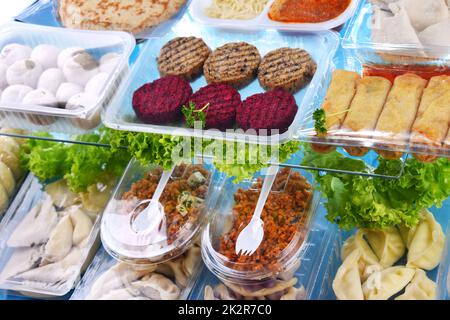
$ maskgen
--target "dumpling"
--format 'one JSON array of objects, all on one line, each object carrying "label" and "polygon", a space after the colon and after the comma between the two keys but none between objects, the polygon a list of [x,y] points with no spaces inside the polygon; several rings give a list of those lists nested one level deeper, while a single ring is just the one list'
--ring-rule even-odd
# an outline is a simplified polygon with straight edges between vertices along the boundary
[{"label": "dumpling", "polygon": [[376,255],[379,259],[379,263],[385,268],[389,267],[395,264],[405,253],[406,248],[399,231],[395,227],[391,227],[384,230],[367,230],[366,233],[367,240]]},{"label": "dumpling", "polygon": [[441,225],[436,222],[432,214],[427,210],[424,215],[424,219],[418,225],[410,246],[407,257],[407,266],[410,267],[431,270],[435,268],[439,265],[445,245],[445,237]]},{"label": "dumpling", "polygon": [[409,249],[412,239],[413,238],[417,228],[417,226],[415,226],[411,228],[409,228],[403,225],[402,225],[398,227],[398,228],[403,241],[407,249]]},{"label": "dumpling", "polygon": [[2,148],[8,150],[18,157],[20,152],[20,146],[16,140],[15,138],[4,136],[0,136],[0,145],[2,145]]},{"label": "dumpling", "polygon": [[121,289],[116,289],[106,293],[106,294],[102,296],[97,300],[106,300],[117,301],[132,300],[136,298],[136,297],[133,292],[130,291],[130,288],[119,288]]},{"label": "dumpling", "polygon": [[436,46],[440,46],[444,47],[446,46],[450,46],[450,18],[440,22],[436,24],[430,26],[421,32],[419,34],[420,41],[425,45]]},{"label": "dumpling", "polygon": [[194,245],[186,253],[182,262],[182,267],[186,275],[192,276],[194,274],[195,270],[199,265],[199,263],[201,260],[201,252],[200,247]]},{"label": "dumpling", "polygon": [[74,229],[73,228],[72,222],[69,216],[64,216],[59,222],[54,229],[51,234],[49,240],[45,246],[45,254],[46,260],[52,262],[56,262],[61,260],[71,251],[72,245],[72,241]]},{"label": "dumpling", "polygon": [[254,288],[251,286],[238,285],[230,282],[224,284],[235,293],[240,295],[246,298],[251,298],[256,299],[261,298],[275,294],[281,293],[297,284],[298,280],[297,278],[293,278],[288,281],[276,280],[270,284],[270,287],[265,288],[261,288],[261,286],[255,286]]},{"label": "dumpling", "polygon": [[49,196],[47,196],[34,207],[30,211],[20,223],[11,235],[6,244],[10,247],[31,247],[36,245],[43,244],[47,242],[53,229],[56,225],[58,221],[58,215],[54,208],[51,200]]},{"label": "dumpling", "polygon": [[361,256],[361,252],[355,250],[348,256],[338,270],[332,285],[335,294],[338,300],[364,300],[364,296],[361,284],[361,280],[359,270],[359,263]]},{"label": "dumpling", "polygon": [[162,275],[155,273],[146,276],[139,281],[133,282],[132,287],[137,289],[141,294],[153,300],[175,300],[180,298],[181,293],[179,288],[169,279]]},{"label": "dumpling", "polygon": [[414,277],[409,285],[405,288],[405,293],[396,298],[396,300],[436,300],[436,289],[437,291],[436,283],[429,279],[424,270],[416,269]]},{"label": "dumpling", "polygon": [[72,221],[74,227],[73,234],[73,244],[77,246],[81,244],[84,240],[88,238],[90,234],[93,227],[93,224],[90,218],[84,213],[80,209],[76,209],[70,213],[70,217]]},{"label": "dumpling", "polygon": [[13,173],[16,180],[19,180],[22,176],[22,170],[20,164],[19,158],[11,151],[5,148],[5,146],[0,144],[0,161],[1,161],[7,166],[8,166]]},{"label": "dumpling", "polygon": [[[415,30],[412,25],[407,13],[405,9],[392,2],[389,6],[394,15],[390,16],[386,15],[383,11],[376,7],[374,13],[374,26],[372,32],[372,37],[374,42],[382,44],[404,44],[422,46]],[[391,31],[395,29],[395,33]]]},{"label": "dumpling", "polygon": [[447,5],[444,0],[400,0],[398,4],[405,9],[410,19],[412,26],[419,32],[430,26],[445,20],[449,17],[449,9]]},{"label": "dumpling", "polygon": [[292,300],[290,301],[297,300],[304,300],[306,297],[306,292],[304,287],[302,286],[299,288],[292,287],[288,289],[287,293],[282,296],[280,300]]},{"label": "dumpling", "polygon": [[9,202],[9,199],[8,194],[6,190],[3,186],[4,185],[0,184],[0,216],[6,210]]},{"label": "dumpling", "polygon": [[209,301],[216,300],[214,295],[214,291],[212,287],[208,285],[204,287],[204,300]]},{"label": "dumpling", "polygon": [[376,273],[372,274],[363,285],[364,297],[368,300],[387,300],[405,288],[412,279],[414,277],[415,271],[414,269],[405,267],[398,266],[396,267],[392,267]]},{"label": "dumpling", "polygon": [[230,292],[230,291],[223,283],[219,284],[213,288],[209,286],[206,286],[205,289],[204,296],[205,300],[220,300],[229,301],[236,300]]},{"label": "dumpling", "polygon": [[111,195],[113,188],[112,183],[104,184],[99,183],[88,187],[87,192],[81,194],[81,198],[84,209],[90,212],[97,214],[103,210],[107,203]]},{"label": "dumpling", "polygon": [[12,172],[1,160],[0,163],[0,184],[4,187],[6,191],[8,196],[12,196],[13,193],[16,185],[13,173]]},{"label": "dumpling", "polygon": [[379,259],[375,254],[372,249],[364,238],[365,234],[365,230],[359,229],[355,235],[347,239],[342,247],[341,252],[341,258],[343,262],[353,251],[357,250],[362,254],[358,263],[360,275],[363,280],[367,277],[365,276],[366,270],[369,266],[379,266]]},{"label": "dumpling", "polygon": [[16,249],[8,261],[6,265],[3,269],[0,275],[0,281],[4,281],[11,277],[34,268],[38,267],[42,262],[44,253],[43,246],[36,246],[31,248],[22,248]]},{"label": "dumpling", "polygon": [[71,191],[67,185],[66,181],[63,179],[50,184],[46,186],[45,190],[47,194],[49,194],[54,204],[58,208],[66,208],[74,205],[75,204],[80,202],[80,197],[76,194]]}]

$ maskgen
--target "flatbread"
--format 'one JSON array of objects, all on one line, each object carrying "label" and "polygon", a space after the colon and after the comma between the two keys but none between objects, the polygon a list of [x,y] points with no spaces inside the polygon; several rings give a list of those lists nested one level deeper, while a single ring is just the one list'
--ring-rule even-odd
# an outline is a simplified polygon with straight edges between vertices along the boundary
[{"label": "flatbread", "polygon": [[133,33],[139,33],[146,29],[157,25],[169,19],[178,12],[187,0],[92,0],[88,1],[80,0],[59,0],[58,12],[61,22],[65,27],[78,29],[99,30],[114,30],[127,31]]}]

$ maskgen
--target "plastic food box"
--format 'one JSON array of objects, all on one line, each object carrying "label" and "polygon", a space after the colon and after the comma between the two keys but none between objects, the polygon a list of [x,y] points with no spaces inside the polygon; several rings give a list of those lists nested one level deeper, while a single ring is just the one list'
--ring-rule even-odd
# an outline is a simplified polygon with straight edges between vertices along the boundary
[{"label": "plastic food box", "polygon": [[[152,265],[170,260],[184,253],[196,240],[204,224],[208,219],[209,211],[220,195],[223,182],[223,176],[215,171],[214,167],[208,163],[196,164],[183,164],[176,166],[170,176],[158,202],[154,201],[146,195],[151,190],[152,197],[163,175],[162,168],[154,165],[143,166],[136,160],[131,160],[112,198],[106,207],[101,227],[101,236],[103,245],[108,253],[118,260],[134,265]],[[136,186],[136,182],[142,182],[145,177],[145,184]],[[136,190],[143,195],[136,196]]]},{"label": "plastic food box", "polygon": [[237,299],[244,300],[308,300],[313,299],[315,292],[315,286],[319,276],[320,270],[324,267],[323,262],[327,257],[326,253],[328,249],[335,241],[337,234],[333,226],[326,226],[314,224],[308,237],[304,253],[298,261],[296,266],[297,268],[293,273],[278,277],[277,281],[270,282],[244,290],[244,286],[230,285],[241,293],[238,293],[227,287],[206,268],[196,284],[189,299],[198,300],[212,299],[217,300]]},{"label": "plastic food box", "polygon": [[[243,31],[229,32],[196,24],[186,15],[173,27],[169,33],[162,37],[149,39],[136,62],[129,75],[123,82],[111,104],[102,114],[102,120],[107,127],[119,130],[166,134],[181,136],[188,136],[209,139],[215,139],[239,141],[256,142],[263,144],[276,143],[286,141],[293,137],[301,124],[303,111],[311,102],[315,92],[323,81],[339,43],[339,38],[337,34],[331,31],[315,34],[308,33],[296,34],[283,34],[272,30],[255,32],[247,32]],[[216,130],[196,130],[187,128],[181,123],[173,125],[157,125],[145,124],[137,118],[132,107],[133,93],[144,84],[160,78],[156,61],[160,50],[169,40],[182,36],[194,36],[202,38],[212,50],[226,43],[245,41],[256,46],[262,56],[272,50],[284,47],[302,48],[308,51],[316,62],[318,67],[315,75],[310,84],[296,94],[295,97],[299,110],[289,130],[283,134],[265,137],[236,132],[225,134]],[[243,100],[253,94],[265,92],[256,78],[251,84],[239,91]],[[202,76],[190,84],[194,92],[206,85],[206,79]]]},{"label": "plastic food box", "polygon": [[[441,260],[440,265],[434,269],[430,271],[425,270],[427,275],[432,281],[436,282],[436,300],[448,300],[450,295],[448,280],[449,276],[449,264],[450,224],[448,213],[447,206],[441,209],[434,208],[430,210],[433,214],[437,222],[441,224],[446,237],[445,243],[446,242]],[[337,237],[331,245],[330,243],[331,252],[328,256],[325,262],[325,270],[323,270],[323,275],[317,284],[316,289],[317,287],[316,299],[323,300],[335,300],[336,298],[335,294],[333,291],[332,284],[337,271],[342,264],[341,255],[341,249],[345,240],[355,232],[338,231]],[[407,260],[403,257],[396,265],[405,265]]]},{"label": "plastic food box", "polygon": [[334,19],[319,23],[288,23],[278,22],[270,19],[268,15],[271,6],[275,0],[269,0],[267,4],[259,15],[252,19],[222,19],[210,18],[204,13],[206,8],[210,6],[213,0],[193,0],[189,11],[193,18],[200,23],[207,25],[233,29],[245,30],[252,29],[275,29],[289,31],[322,31],[329,30],[344,24],[355,12],[358,7],[359,0],[353,0],[345,11],[335,18]]},{"label": "plastic food box", "polygon": [[70,300],[186,300],[191,292],[193,286],[202,272],[203,264],[201,261],[200,250],[196,244],[190,252],[189,249],[186,255],[164,263],[150,267],[139,267],[119,262],[109,255],[104,249],[100,249],[71,297]]},{"label": "plastic food box", "polygon": [[86,109],[80,108],[72,110],[35,105],[12,104],[0,103],[0,126],[4,126],[33,131],[43,131],[69,133],[81,133],[100,125],[100,110],[107,105],[128,68],[128,60],[135,46],[135,39],[129,34],[121,32],[97,31],[83,31],[40,26],[14,22],[0,27],[0,47],[3,48],[6,44],[17,43],[33,47],[42,44],[50,44],[62,49],[73,47],[82,47],[98,61],[106,53],[116,53],[122,55],[113,69],[102,90],[95,105]]},{"label": "plastic food box", "polygon": [[[4,290],[10,290],[18,292],[26,296],[39,298],[48,297],[62,297],[73,289],[98,248],[101,212],[91,211],[92,205],[100,205],[100,198],[91,198],[82,204],[80,197],[61,192],[54,198],[41,189],[45,187],[31,173],[26,179],[19,192],[6,214],[0,225],[1,236],[0,241],[0,288]],[[64,189],[56,189],[62,192]]]},{"label": "plastic food box", "polygon": [[[230,183],[225,185],[223,194],[215,209],[210,222],[202,233],[202,254],[204,262],[210,271],[229,287],[246,290],[256,291],[266,286],[271,286],[282,283],[286,285],[293,280],[293,275],[308,251],[309,244],[307,239],[311,229],[311,222],[316,211],[320,195],[314,188],[311,174],[302,171],[291,169],[280,169],[266,204],[271,202],[272,214],[278,213],[290,221],[299,222],[298,226],[292,226],[293,237],[289,240],[284,238],[284,242],[290,241],[283,248],[279,248],[280,252],[274,256],[261,255],[258,259],[262,262],[251,261],[251,257],[243,257],[232,252],[233,258],[228,258],[221,249],[234,250],[235,244],[228,241],[238,235],[232,227],[237,227],[240,231],[246,226],[242,223],[235,225],[239,212],[249,218],[253,213],[265,172],[256,174],[253,180],[237,184]],[[285,203],[295,203],[296,209],[292,208],[282,209],[282,204],[272,201],[278,201],[296,189],[296,200],[281,200]],[[264,215],[264,209],[262,219],[265,224],[272,225],[276,230],[280,230],[275,223],[279,218],[274,217],[269,220]],[[298,216],[286,217],[282,210],[292,210]],[[259,255],[261,253],[258,248],[255,254]],[[250,206],[244,206],[245,202],[249,202]],[[237,205],[234,199],[240,199]],[[246,221],[242,215],[242,221]],[[262,259],[267,260],[263,264]]]}]

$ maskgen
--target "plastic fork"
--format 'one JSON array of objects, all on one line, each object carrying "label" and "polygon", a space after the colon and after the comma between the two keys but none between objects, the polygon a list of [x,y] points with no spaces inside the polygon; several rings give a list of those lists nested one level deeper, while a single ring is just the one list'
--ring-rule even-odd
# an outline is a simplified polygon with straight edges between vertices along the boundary
[{"label": "plastic fork", "polygon": [[262,212],[279,170],[279,166],[272,166],[268,169],[254,213],[250,222],[241,232],[238,237],[236,244],[235,251],[237,255],[243,255],[250,256],[258,249],[264,237],[264,223],[261,218]]}]

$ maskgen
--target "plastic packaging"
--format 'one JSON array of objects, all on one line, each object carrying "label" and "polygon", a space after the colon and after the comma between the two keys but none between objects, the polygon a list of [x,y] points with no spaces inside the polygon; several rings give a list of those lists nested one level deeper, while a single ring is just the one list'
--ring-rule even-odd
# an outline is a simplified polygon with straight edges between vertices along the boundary
[{"label": "plastic packaging", "polygon": [[[271,30],[267,31],[251,32],[237,31],[232,33],[214,28],[208,28],[194,23],[189,17],[185,16],[173,27],[169,33],[162,37],[149,39],[129,75],[123,82],[111,104],[102,114],[102,119],[105,125],[111,128],[119,130],[167,134],[172,135],[221,139],[256,142],[265,144],[283,142],[289,140],[297,131],[302,120],[300,116],[303,109],[310,104],[315,91],[320,85],[329,67],[338,45],[339,39],[336,33],[329,31],[317,34],[304,33],[300,34],[283,34]],[[198,130],[187,128],[181,123],[173,126],[165,125],[153,125],[145,124],[137,118],[132,106],[133,93],[144,84],[160,78],[156,61],[160,50],[169,40],[183,36],[194,36],[202,38],[210,48],[214,49],[226,43],[245,41],[256,46],[262,56],[275,49],[284,47],[301,48],[309,52],[316,63],[318,68],[310,84],[296,94],[295,97],[299,110],[292,124],[287,132],[281,134],[266,137],[236,132],[225,134],[216,130]],[[240,90],[242,100],[256,93],[261,93],[265,91],[256,79],[251,84]],[[203,76],[190,83],[194,92],[207,84]]]},{"label": "plastic packaging", "polygon": [[[324,263],[325,267],[322,277],[318,279],[317,288],[317,292],[313,298],[320,300],[332,300],[336,299],[332,284],[335,278],[337,271],[342,264],[341,253],[343,245],[345,240],[354,234],[354,232],[350,232],[340,231],[333,244],[330,244],[331,252]],[[448,273],[449,267],[449,255],[448,246],[450,241],[449,224],[448,212],[445,207],[441,209],[434,208],[431,210],[436,220],[441,226],[444,233],[446,233],[445,245],[439,266],[430,271],[425,270],[428,278],[436,283],[436,300],[447,300],[449,297],[447,286]],[[408,262],[404,256],[394,265],[397,266],[404,265]],[[434,233],[432,237],[436,237]]]},{"label": "plastic packaging", "polygon": [[[35,131],[43,131],[69,133],[81,133],[96,127],[100,124],[100,110],[107,105],[128,68],[128,60],[135,46],[135,40],[131,35],[122,32],[88,31],[72,30],[19,23],[15,22],[0,26],[0,45],[2,49],[9,44],[18,43],[33,48],[43,44],[53,45],[61,50],[72,48],[83,49],[93,57],[96,64],[100,63],[101,58],[105,56],[105,68],[107,67],[106,54],[118,54],[108,69],[96,68],[92,71],[92,77],[96,72],[105,73],[105,79],[98,79],[97,84],[89,83],[84,89],[84,82],[77,85],[82,91],[88,91],[97,98],[86,104],[81,100],[73,101],[74,107],[78,102],[89,107],[69,109],[44,106],[37,104],[40,102],[31,102],[25,105],[22,101],[13,103],[3,100],[0,104],[0,126],[5,126]],[[62,90],[55,75],[48,75],[46,83],[51,86],[54,85],[50,82],[55,81],[55,89],[61,89],[61,97],[56,91],[54,100],[62,99],[63,95],[71,94],[67,98],[71,98],[75,92],[68,89]],[[81,81],[81,76],[77,76],[75,70],[71,70],[72,79],[62,80],[72,82]],[[45,53],[40,53],[39,57],[43,59],[47,57]],[[63,71],[65,64],[61,63],[63,67],[57,66]],[[41,69],[47,70],[47,65]],[[68,70],[64,74],[70,74]]]},{"label": "plastic packaging", "polygon": [[208,17],[205,13],[205,9],[209,7],[213,0],[193,0],[189,10],[190,13],[195,20],[202,24],[224,28],[244,30],[253,29],[276,29],[286,31],[323,31],[332,29],[344,24],[355,12],[358,7],[359,0],[353,0],[344,12],[334,19],[319,23],[288,23],[278,22],[270,19],[268,15],[270,8],[275,0],[269,0],[267,4],[261,13],[253,19],[217,19]]},{"label": "plastic packaging", "polygon": [[[210,222],[202,233],[202,255],[206,266],[221,281],[234,291],[246,296],[269,296],[295,285],[296,281],[293,275],[307,255],[310,245],[307,239],[310,232],[312,216],[314,215],[319,198],[318,192],[314,192],[312,185],[302,178],[299,171],[288,169],[282,169],[278,175],[266,205],[262,218],[265,225],[270,227],[265,228],[265,238],[254,256],[242,256],[235,253],[233,242],[241,230],[246,226],[244,214],[253,214],[261,184],[260,174],[255,175],[255,180],[246,182],[236,185],[231,183],[226,185],[222,197],[215,210]],[[284,232],[278,239],[280,247],[264,248],[269,230],[275,232]],[[290,231],[282,230],[276,223],[277,219],[290,219],[281,224]],[[296,189],[296,200],[286,198]],[[271,210],[271,216],[266,216],[269,202]],[[311,177],[307,173],[301,172],[302,176]],[[294,205],[289,210],[284,206]],[[280,212],[278,218],[275,212]],[[271,238],[277,234],[270,234]]]},{"label": "plastic packaging", "polygon": [[158,203],[152,202],[152,197],[161,178],[162,169],[156,165],[141,166],[138,161],[132,160],[125,172],[113,196],[106,209],[101,228],[101,236],[104,247],[113,257],[120,261],[135,265],[151,265],[167,261],[181,255],[193,244],[207,219],[208,212],[215,202],[221,191],[221,179],[212,166],[207,164],[180,165],[175,167]]},{"label": "plastic packaging", "polygon": [[96,208],[104,206],[104,200],[103,193],[108,193],[109,187],[105,186],[98,186],[97,197],[92,193],[90,198],[87,194],[74,194],[69,191],[66,184],[62,180],[43,186],[33,175],[29,175],[5,216],[0,226],[1,233],[0,246],[0,287],[5,290],[17,291],[27,296],[40,297],[61,297],[68,293],[76,284],[82,272],[86,269],[99,245],[100,213]]},{"label": "plastic packaging", "polygon": [[203,266],[201,261],[200,248],[195,244],[189,248],[185,254],[167,262],[151,266],[133,266],[122,262],[118,262],[113,258],[104,250],[100,249],[89,268],[76,288],[70,300],[186,300],[192,289],[193,285],[202,272]]}]

